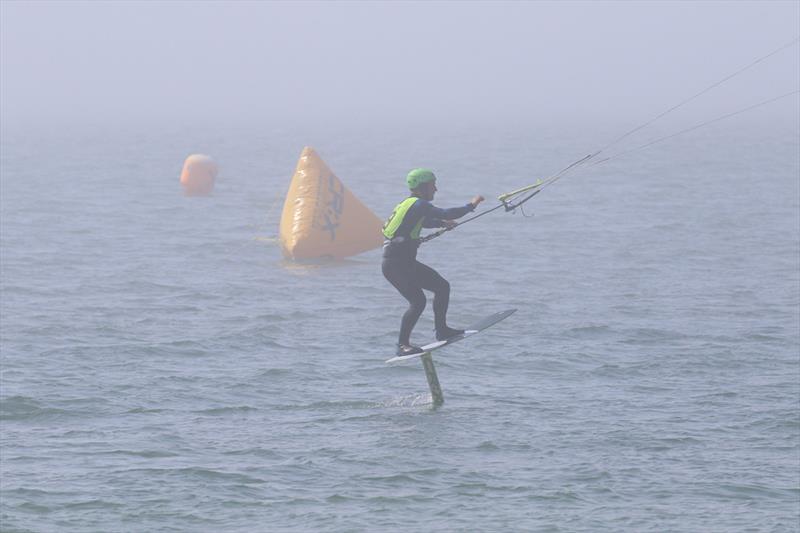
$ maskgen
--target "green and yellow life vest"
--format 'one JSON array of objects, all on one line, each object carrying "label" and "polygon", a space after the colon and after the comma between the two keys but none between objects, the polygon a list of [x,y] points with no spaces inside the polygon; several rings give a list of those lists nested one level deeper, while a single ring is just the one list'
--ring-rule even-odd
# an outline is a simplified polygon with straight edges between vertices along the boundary
[{"label": "green and yellow life vest", "polygon": [[[403,222],[404,218],[408,211],[419,199],[418,197],[410,197],[405,200],[396,206],[392,213],[383,226],[383,234],[388,240],[394,237],[397,230]],[[410,233],[411,239],[418,240],[422,228],[424,217],[419,220]]]}]

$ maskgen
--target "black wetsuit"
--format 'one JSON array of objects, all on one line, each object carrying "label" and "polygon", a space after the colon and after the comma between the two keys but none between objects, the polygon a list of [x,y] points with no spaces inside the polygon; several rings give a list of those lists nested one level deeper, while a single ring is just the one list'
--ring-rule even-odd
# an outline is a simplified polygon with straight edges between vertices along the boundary
[{"label": "black wetsuit", "polygon": [[416,260],[417,250],[420,243],[418,238],[412,238],[411,233],[421,219],[424,227],[430,228],[445,227],[444,220],[457,219],[474,210],[475,206],[470,203],[461,207],[445,209],[439,208],[427,201],[420,198],[407,211],[402,222],[395,232],[393,238],[384,242],[382,269],[383,275],[409,302],[409,307],[402,318],[398,344],[410,346],[410,335],[426,304],[426,299],[422,289],[434,292],[433,304],[436,330],[442,331],[447,329],[446,315],[449,302],[450,284],[435,270]]}]

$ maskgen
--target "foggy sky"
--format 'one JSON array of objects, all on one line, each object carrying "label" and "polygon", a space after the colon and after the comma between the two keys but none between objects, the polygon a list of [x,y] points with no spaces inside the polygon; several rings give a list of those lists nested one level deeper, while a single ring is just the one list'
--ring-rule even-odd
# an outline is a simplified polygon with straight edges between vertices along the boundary
[{"label": "foggy sky", "polygon": [[[76,2],[20,2],[3,0],[0,4],[0,109],[3,121],[125,119],[179,119],[197,116],[271,120],[323,116],[374,118],[625,115],[653,115],[800,35],[800,2],[628,2],[444,3]],[[725,111],[800,88],[797,45],[756,67],[702,105]],[[773,113],[797,112],[796,97],[771,108]]]}]

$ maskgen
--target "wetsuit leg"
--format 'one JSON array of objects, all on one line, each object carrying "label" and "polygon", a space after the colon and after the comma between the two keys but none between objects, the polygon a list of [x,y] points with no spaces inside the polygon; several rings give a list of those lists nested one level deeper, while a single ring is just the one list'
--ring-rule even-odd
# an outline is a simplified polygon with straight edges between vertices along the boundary
[{"label": "wetsuit leg", "polygon": [[411,332],[416,324],[426,305],[426,299],[415,273],[416,269],[413,262],[403,261],[388,261],[384,260],[382,264],[382,271],[385,277],[409,302],[409,307],[402,317],[398,343],[402,345],[409,345]]},{"label": "wetsuit leg", "polygon": [[440,331],[447,330],[446,317],[449,304],[450,288],[449,282],[445,279],[436,271],[432,268],[422,263],[416,261],[414,271],[414,276],[418,284],[424,289],[434,292],[433,306],[435,323],[435,328]]}]

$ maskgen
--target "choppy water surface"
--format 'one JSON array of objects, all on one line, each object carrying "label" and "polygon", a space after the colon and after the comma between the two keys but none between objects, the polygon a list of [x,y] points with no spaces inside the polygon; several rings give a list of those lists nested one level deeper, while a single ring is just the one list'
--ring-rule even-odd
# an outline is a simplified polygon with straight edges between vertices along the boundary
[{"label": "choppy water surface", "polygon": [[[433,128],[424,132],[391,127],[313,134],[264,129],[20,131],[2,136],[2,530],[9,531],[236,531],[270,530],[797,531],[800,512],[800,268],[799,147],[797,127],[753,127],[735,121],[679,138],[560,181],[530,203],[534,218],[494,213],[426,245],[419,256],[452,281],[451,324],[462,325],[505,307],[520,309],[510,320],[435,356],[446,404],[433,410],[420,363],[388,367],[382,361],[392,354],[404,302],[381,277],[378,250],[332,266],[297,266],[283,262],[275,242],[280,204],[301,147],[312,143],[350,189],[383,218],[404,195],[402,176],[409,167],[424,165],[440,171],[438,205],[456,205],[479,193],[491,197],[555,171],[618,134],[620,129],[580,127],[556,134],[544,127]],[[208,198],[184,198],[176,182],[183,157],[194,152],[210,153],[222,167],[217,190]],[[414,333],[416,341],[430,340],[430,306]]]}]

